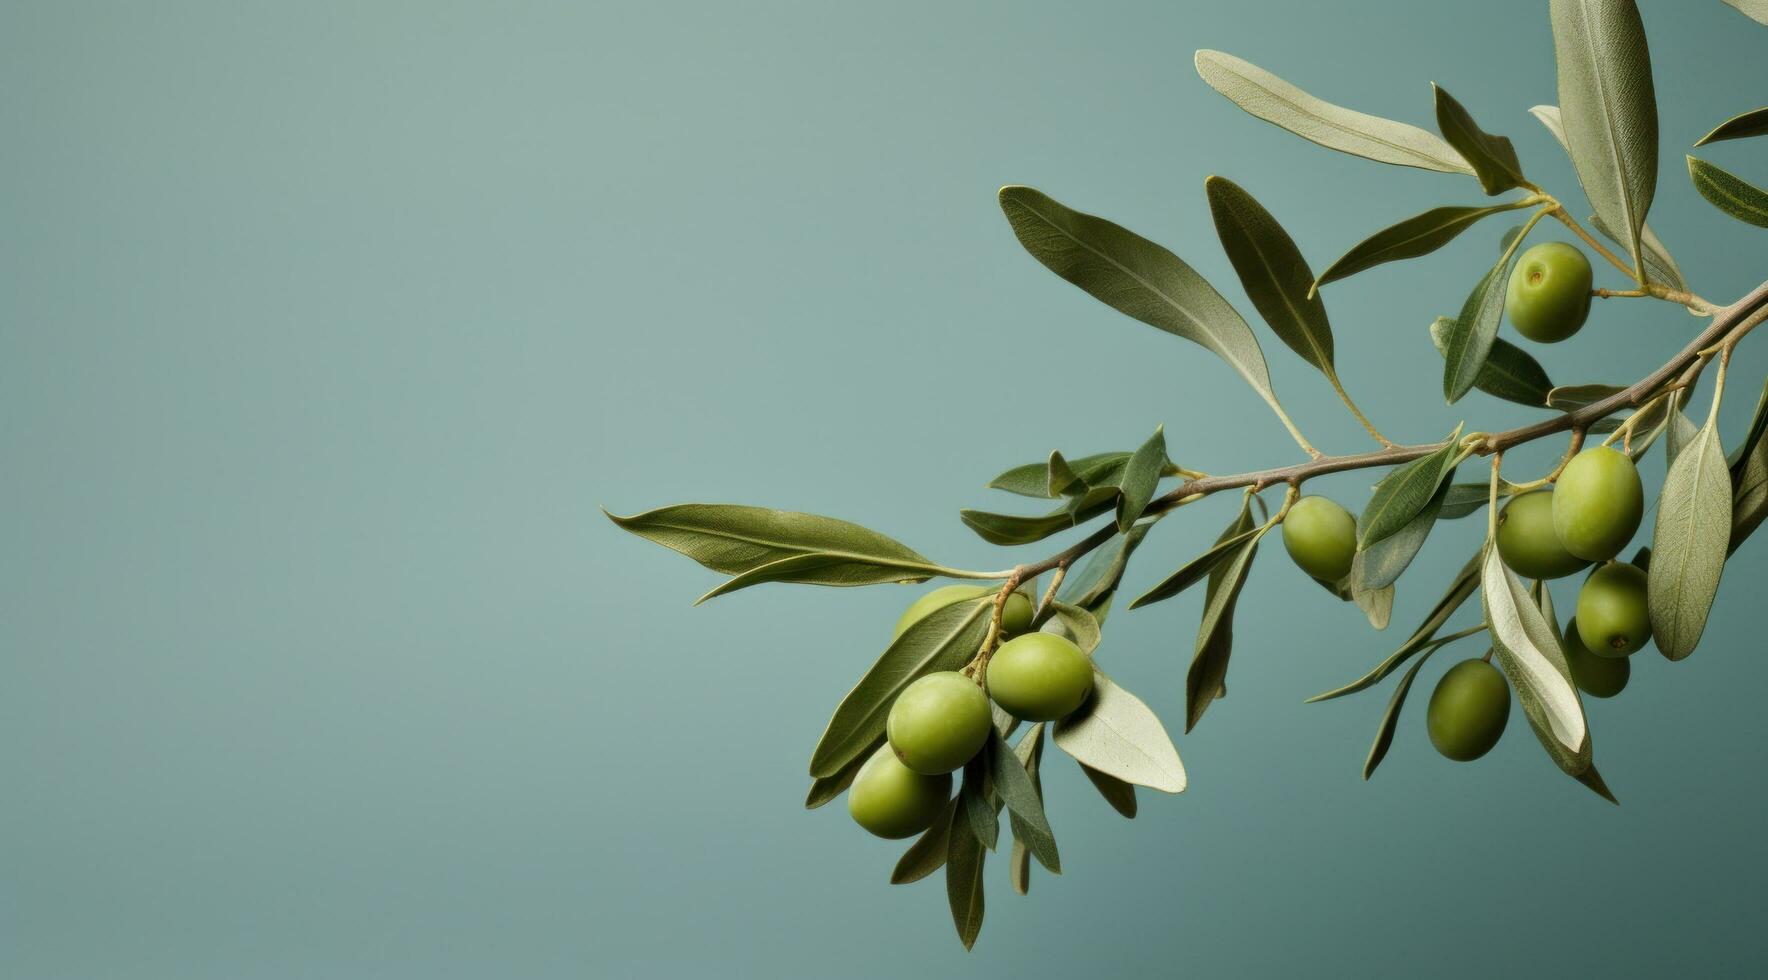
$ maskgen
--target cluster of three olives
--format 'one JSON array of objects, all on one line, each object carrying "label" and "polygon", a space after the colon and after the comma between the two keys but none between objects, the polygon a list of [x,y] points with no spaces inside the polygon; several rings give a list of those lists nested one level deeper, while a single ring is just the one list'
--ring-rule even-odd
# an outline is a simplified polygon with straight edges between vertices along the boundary
[{"label": "cluster of three olives", "polygon": [[[1093,690],[1092,665],[1085,652],[1067,638],[1048,632],[1025,633],[1033,616],[1029,599],[1015,592],[1003,612],[1003,631],[1020,634],[1002,644],[987,661],[987,694],[976,681],[957,671],[934,672],[919,678],[906,687],[891,706],[886,725],[887,742],[861,766],[849,791],[849,812],[857,823],[877,836],[896,840],[922,832],[940,815],[951,793],[952,772],[969,762],[989,741],[994,725],[989,696],[1007,713],[1027,721],[1055,721],[1079,709]],[[977,598],[989,591],[984,587],[951,586],[926,595],[911,606],[897,626],[898,635],[923,616],[954,601]]]}]

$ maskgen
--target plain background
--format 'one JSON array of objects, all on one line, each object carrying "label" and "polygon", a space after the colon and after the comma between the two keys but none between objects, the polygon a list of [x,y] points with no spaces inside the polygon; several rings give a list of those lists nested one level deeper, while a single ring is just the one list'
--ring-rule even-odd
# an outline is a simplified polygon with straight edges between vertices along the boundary
[{"label": "plain background", "polygon": [[[1679,666],[1642,653],[1625,694],[1590,706],[1599,763],[1625,805],[1614,809],[1553,769],[1519,716],[1485,761],[1456,766],[1431,752],[1416,696],[1388,761],[1368,785],[1358,771],[1389,689],[1305,708],[1303,697],[1355,677],[1399,642],[1477,541],[1479,520],[1443,525],[1402,585],[1393,629],[1379,636],[1267,547],[1240,608],[1230,693],[1180,745],[1192,788],[1122,822],[1057,754],[1045,784],[1067,872],[1016,898],[992,862],[987,924],[973,954],[954,939],[940,883],[886,884],[900,846],[867,838],[835,807],[803,812],[804,762],[832,706],[883,645],[911,590],[765,587],[689,610],[716,576],[611,526],[601,515],[690,500],[751,502],[859,520],[951,564],[991,568],[1048,554],[1059,541],[1004,554],[958,524],[959,506],[1035,506],[982,489],[997,471],[1048,453],[1133,448],[1160,422],[1179,462],[1219,473],[1289,462],[1297,453],[1260,402],[1208,353],[1104,309],[1023,254],[992,200],[998,184],[1026,182],[1170,245],[1251,314],[1212,236],[1201,180],[1231,175],[1282,218],[1317,269],[1375,228],[1430,206],[1481,200],[1473,181],[1337,156],[1244,115],[1195,77],[1193,49],[1224,48],[1343,104],[1429,126],[1432,79],[1517,143],[1535,179],[1575,199],[1569,165],[1526,108],[1555,98],[1545,3],[743,4],[7,3],[0,7],[0,710],[0,974],[21,978],[1280,975],[1715,975],[1750,970],[1764,957],[1762,540],[1731,563],[1702,649]],[[1702,293],[1728,301],[1768,275],[1763,234],[1714,212],[1687,186],[1680,154],[1711,125],[1768,98],[1767,31],[1713,0],[1645,2],[1663,120],[1662,179],[1652,219]],[[1427,323],[1458,308],[1506,225],[1494,220],[1431,258],[1372,271],[1327,289],[1345,382],[1396,439],[1518,424],[1533,413],[1477,394],[1445,408]],[[1536,351],[1561,383],[1632,380],[1700,325],[1674,306],[1611,300],[1572,343]],[[1100,659],[1177,728],[1200,596],[1112,617]],[[1279,393],[1320,446],[1342,453],[1365,444],[1322,380],[1258,325]],[[1232,505],[1220,499],[1165,521],[1140,554],[1127,587],[1144,588],[1212,540]],[[1768,362],[1753,342],[1737,360],[1722,423],[1735,441]],[[1704,154],[1761,181],[1761,146],[1735,142]],[[1319,487],[1358,509],[1369,474]],[[1558,450],[1545,445],[1510,462],[1528,478]]]}]

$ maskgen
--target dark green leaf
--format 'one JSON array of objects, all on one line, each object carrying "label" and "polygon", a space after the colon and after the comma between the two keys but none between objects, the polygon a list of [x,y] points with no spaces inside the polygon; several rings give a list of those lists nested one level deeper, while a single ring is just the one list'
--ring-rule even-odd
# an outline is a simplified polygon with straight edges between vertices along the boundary
[{"label": "dark green leaf", "polygon": [[1143,524],[1115,537],[1111,541],[1097,549],[1077,571],[1065,578],[1057,594],[1062,601],[1088,610],[1098,617],[1102,606],[1109,601],[1118,585],[1129,558],[1145,536],[1149,525]]},{"label": "dark green leaf", "polygon": [[967,817],[961,810],[954,811],[948,837],[949,849],[946,870],[948,901],[958,935],[966,949],[972,948],[981,929],[985,911],[984,902],[983,870],[987,852]]},{"label": "dark green leaf", "polygon": [[1556,631],[1547,622],[1541,610],[1500,557],[1496,548],[1487,548],[1482,574],[1482,600],[1497,662],[1507,676],[1528,721],[1549,754],[1564,772],[1577,777],[1591,766],[1591,740],[1578,692],[1572,681]]},{"label": "dark green leaf", "polygon": [[997,734],[991,737],[988,752],[993,784],[1007,807],[1015,840],[1024,844],[1045,868],[1055,874],[1061,874],[1059,856],[1054,838],[1044,813],[1040,792],[1034,777],[1028,770],[1033,753],[1038,752],[1042,734],[1042,724],[1031,728],[1022,739],[1021,746],[1025,747],[1023,758]]},{"label": "dark green leaf", "polygon": [[1626,386],[1598,384],[1556,386],[1548,393],[1547,406],[1568,413],[1575,412],[1624,391]]},{"label": "dark green leaf", "polygon": [[1556,57],[1559,99],[1566,144],[1587,198],[1608,226],[1621,235],[1643,278],[1644,270],[1641,231],[1655,192],[1658,143],[1658,123],[1647,40],[1634,0],[1551,0],[1550,7]]},{"label": "dark green leaf", "polygon": [[1456,318],[1446,325],[1443,354],[1445,360],[1443,389],[1446,400],[1452,404],[1465,395],[1474,385],[1484,369],[1495,340],[1504,306],[1511,256],[1507,251],[1473,288]]},{"label": "dark green leaf", "polygon": [[1157,716],[1138,698],[1121,688],[1095,667],[1092,697],[1079,710],[1055,724],[1053,742],[1080,763],[1123,781],[1169,793],[1181,793],[1186,785],[1186,774],[1175,747]]},{"label": "dark green leaf", "polygon": [[[1270,525],[1262,525],[1210,571],[1204,608],[1196,639],[1194,655],[1187,674],[1186,696],[1187,706],[1187,732],[1194,728],[1208,707],[1218,696],[1224,684],[1232,650],[1233,620],[1239,597],[1262,536]],[[1243,508],[1243,521],[1250,527],[1250,514]]]},{"label": "dark green leaf", "polygon": [[942,813],[927,830],[923,832],[900,858],[892,873],[891,884],[905,884],[915,882],[927,877],[945,865],[950,852],[950,832],[958,801],[955,797],[948,801]]},{"label": "dark green leaf", "polygon": [[1423,256],[1442,247],[1477,222],[1489,216],[1516,209],[1515,205],[1506,204],[1483,207],[1455,206],[1438,207],[1411,217],[1377,232],[1354,246],[1325,270],[1316,283],[1322,285],[1345,278],[1380,264]]},{"label": "dark green leaf", "polygon": [[1220,241],[1253,305],[1276,334],[1293,351],[1330,378],[1335,376],[1331,329],[1323,303],[1313,288],[1313,275],[1296,244],[1274,217],[1249,193],[1224,177],[1212,176],[1205,181],[1207,197]]},{"label": "dark green leaf", "polygon": [[1722,123],[1694,144],[1696,147],[1719,141],[1768,135],[1768,107],[1761,107],[1735,116]]},{"label": "dark green leaf", "polygon": [[830,776],[814,779],[805,802],[806,810],[819,808],[837,797],[851,785],[858,771],[886,740],[881,734],[851,760]]},{"label": "dark green leaf", "polygon": [[1363,777],[1366,782],[1385,757],[1391,745],[1394,733],[1404,704],[1416,675],[1434,651],[1434,647],[1418,658],[1402,678],[1391,697],[1378,726],[1378,730],[1363,767]]},{"label": "dark green leaf", "polygon": [[1122,816],[1132,820],[1137,814],[1137,801],[1134,785],[1081,763],[1077,763],[1083,772],[1105,801]]},{"label": "dark green leaf", "polygon": [[1326,701],[1364,690],[1378,683],[1408,659],[1431,643],[1440,629],[1478,588],[1482,558],[1482,554],[1474,557],[1460,570],[1447,589],[1420,625],[1401,646],[1365,675],[1352,683],[1307,699],[1307,703]]},{"label": "dark green leaf", "polygon": [[1687,163],[1691,179],[1696,189],[1707,201],[1737,220],[1759,227],[1768,227],[1768,192],[1741,179],[1723,169],[1689,155]]},{"label": "dark green leaf", "polygon": [[[1500,338],[1495,338],[1484,363],[1473,381],[1475,387],[1498,398],[1535,407],[1544,405],[1553,385],[1543,367],[1526,351]],[[1455,322],[1449,317],[1438,317],[1430,327],[1431,338],[1439,353],[1446,353],[1448,337],[1454,332]]]},{"label": "dark green leaf", "polygon": [[1740,484],[1742,475],[1749,459],[1763,439],[1764,433],[1768,433],[1768,380],[1765,380],[1763,391],[1760,395],[1749,427],[1744,438],[1728,456],[1728,465],[1734,486]]},{"label": "dark green leaf", "polygon": [[900,634],[841,702],[813,754],[809,774],[818,778],[831,776],[861,754],[883,732],[890,705],[902,690],[923,674],[960,668],[977,652],[988,627],[993,599],[986,598],[956,603],[935,610]]},{"label": "dark green leaf", "polygon": [[1052,452],[1049,461],[1022,465],[1006,471],[990,482],[989,487],[1029,497],[1052,499],[1068,494],[1080,493],[1093,486],[1117,484],[1130,455],[1126,452],[1096,454],[1072,460],[1065,459],[1060,452]]},{"label": "dark green leaf", "polygon": [[[1208,575],[1220,564],[1258,533],[1254,528],[1247,527],[1237,533],[1220,537],[1212,547],[1183,566],[1130,604],[1129,608],[1134,609],[1178,595]],[[1244,522],[1238,516],[1229,528],[1241,528]]]},{"label": "dark green leaf", "polygon": [[1507,138],[1486,133],[1476,123],[1466,109],[1443,88],[1433,84],[1438,128],[1447,142],[1471,165],[1482,187],[1489,196],[1524,185],[1526,181],[1514,147]]},{"label": "dark green leaf", "polygon": [[1127,532],[1140,516],[1153,497],[1167,462],[1167,455],[1163,427],[1157,427],[1153,435],[1132,455],[1123,471],[1120,493],[1117,499],[1117,521],[1120,531]]},{"label": "dark green leaf", "polygon": [[1714,418],[1710,419],[1671,462],[1659,500],[1652,544],[1653,560],[1648,577],[1648,604],[1654,640],[1663,655],[1674,662],[1692,654],[1703,632],[1724,566],[1732,526],[1733,500],[1732,488]]},{"label": "dark green leaf", "polygon": [[1460,450],[1459,439],[1462,427],[1457,426],[1440,448],[1390,471],[1378,484],[1358,523],[1358,548],[1363,550],[1406,526],[1434,497],[1438,488],[1452,472]]},{"label": "dark green leaf", "polygon": [[1199,75],[1214,89],[1251,114],[1327,148],[1381,162],[1436,171],[1473,174],[1473,168],[1454,149],[1429,132],[1413,126],[1357,112],[1317,99],[1282,79],[1246,61],[1218,51],[1199,50],[1194,57]]},{"label": "dark green leaf", "polygon": [[1367,589],[1382,589],[1393,584],[1417,555],[1438,519],[1450,488],[1453,474],[1453,468],[1445,476],[1434,494],[1417,514],[1397,531],[1372,544],[1361,553],[1362,563],[1358,570],[1360,586]]},{"label": "dark green leaf", "polygon": [[696,605],[717,597],[757,585],[773,582],[833,586],[862,586],[893,583],[921,582],[946,570],[935,564],[865,556],[848,553],[813,553],[788,557],[735,576],[696,599]]},{"label": "dark green leaf", "polygon": [[[1489,499],[1489,486],[1486,482],[1450,483],[1445,495],[1441,509],[1438,515],[1438,520],[1459,519],[1468,516],[1484,507]],[[1501,496],[1506,495],[1500,487]]]},{"label": "dark green leaf", "polygon": [[989,851],[997,848],[999,830],[998,825],[999,801],[989,776],[989,765],[985,753],[980,753],[962,768],[963,777],[957,799],[975,836]]},{"label": "dark green leaf", "polygon": [[[628,517],[606,515],[621,528],[690,557],[711,570],[736,576],[785,559],[814,554],[849,556],[854,564],[889,563],[906,568],[937,568],[928,559],[897,541],[856,524],[817,515],[738,505],[708,504],[685,504],[668,506]],[[818,584],[855,584],[845,579],[854,571],[839,563],[822,565],[819,574],[831,577],[828,583],[810,577],[796,580]],[[928,574],[902,575],[901,570],[887,567],[881,581],[924,581]]]},{"label": "dark green leaf", "polygon": [[1111,509],[1117,495],[1115,488],[1103,488],[1082,498],[1074,498],[1079,507],[1068,505],[1044,515],[1032,516],[1012,515],[965,509],[959,515],[964,524],[989,543],[1004,546],[1033,543],[1072,528]]}]

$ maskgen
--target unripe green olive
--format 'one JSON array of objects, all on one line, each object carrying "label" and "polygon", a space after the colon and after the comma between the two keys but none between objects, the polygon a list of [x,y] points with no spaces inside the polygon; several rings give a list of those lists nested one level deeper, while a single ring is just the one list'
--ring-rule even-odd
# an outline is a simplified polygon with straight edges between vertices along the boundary
[{"label": "unripe green olive", "polygon": [[1524,336],[1537,342],[1550,343],[1565,340],[1577,332],[1585,322],[1590,308],[1593,274],[1589,260],[1576,248],[1561,241],[1535,245],[1523,252],[1511,274],[1507,285],[1506,311],[1513,326]]},{"label": "unripe green olive", "polygon": [[923,832],[942,813],[951,793],[952,779],[949,773],[931,776],[916,773],[901,764],[887,745],[878,749],[860,768],[848,793],[849,813],[858,824],[875,835],[888,839],[901,839]]},{"label": "unripe green olive", "polygon": [[1591,652],[1578,633],[1576,617],[1567,625],[1563,645],[1570,672],[1576,685],[1587,694],[1599,698],[1611,698],[1625,688],[1630,676],[1630,659],[1602,657]]},{"label": "unripe green olive", "polygon": [[1506,726],[1510,709],[1510,695],[1506,680],[1496,667],[1481,659],[1469,659],[1456,664],[1440,679],[1430,699],[1427,711],[1427,727],[1431,742],[1442,755],[1455,761],[1471,761],[1484,755],[1498,742]]},{"label": "unripe green olive", "polygon": [[1076,643],[1054,633],[1034,632],[1015,638],[1002,645],[989,660],[987,674],[989,693],[1003,709],[1018,718],[1029,721],[1052,721],[1065,717],[1083,704],[1091,692],[1093,684],[1092,662]]},{"label": "unripe green olive", "polygon": [[1628,456],[1610,447],[1598,446],[1581,452],[1567,463],[1551,496],[1553,527],[1566,551],[1578,557],[1592,561],[1606,561],[1619,553],[1633,536],[1643,515],[1643,489],[1637,470]]},{"label": "unripe green olive", "polygon": [[1283,522],[1283,541],[1292,560],[1304,571],[1315,578],[1329,582],[1337,582],[1349,573],[1356,550],[1356,520],[1346,509],[1330,499],[1320,496],[1305,496],[1292,505]]},{"label": "unripe green olive", "polygon": [[[898,637],[912,625],[933,612],[950,604],[997,593],[998,589],[986,586],[952,585],[934,589],[912,602],[896,623],[893,638]],[[1003,610],[1002,629],[1005,635],[1015,635],[1028,629],[1033,616],[1031,600],[1021,592],[1015,591],[1009,597]]]},{"label": "unripe green olive", "polygon": [[897,758],[912,771],[930,775],[951,772],[969,761],[987,742],[993,723],[987,696],[976,682],[956,671],[941,671],[918,678],[899,694],[887,717],[888,741]]},{"label": "unripe green olive", "polygon": [[1553,491],[1539,490],[1515,496],[1498,516],[1497,547],[1505,563],[1520,576],[1532,579],[1552,579],[1569,575],[1587,566],[1589,562],[1566,551],[1553,527],[1552,510]]},{"label": "unripe green olive", "polygon": [[1625,657],[1642,647],[1652,637],[1647,600],[1647,574],[1636,566],[1626,563],[1611,563],[1596,569],[1585,582],[1578,596],[1575,619],[1580,637],[1591,652],[1601,657]]}]

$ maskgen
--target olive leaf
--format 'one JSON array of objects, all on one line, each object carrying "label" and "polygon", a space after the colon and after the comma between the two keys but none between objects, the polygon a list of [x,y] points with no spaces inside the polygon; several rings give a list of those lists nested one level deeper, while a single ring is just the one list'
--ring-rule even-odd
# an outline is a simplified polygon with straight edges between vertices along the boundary
[{"label": "olive leaf", "polygon": [[884,730],[889,708],[897,695],[913,681],[928,673],[961,668],[979,649],[990,621],[993,597],[986,597],[966,602],[959,602],[934,610],[901,633],[840,703],[813,753],[809,775],[819,778],[831,776],[864,752]]},{"label": "olive leaf", "polygon": [[1749,458],[1753,455],[1768,429],[1768,379],[1765,379],[1763,390],[1760,395],[1748,429],[1744,438],[1728,457],[1728,464],[1733,484],[1739,486]]},{"label": "olive leaf", "polygon": [[1204,278],[1172,252],[1108,220],[1073,210],[1029,186],[1006,186],[999,193],[1000,204],[1019,241],[1033,257],[1059,275],[1120,312],[1209,349],[1228,363],[1274,408],[1278,405],[1258,341],[1244,319]]},{"label": "olive leaf", "polygon": [[1055,723],[1053,742],[1081,764],[1123,781],[1169,793],[1181,793],[1186,787],[1186,774],[1175,747],[1157,716],[1139,699],[1116,684],[1095,666],[1093,691],[1087,703],[1071,715]]},{"label": "olive leaf", "polygon": [[[1261,538],[1272,526],[1267,524],[1254,529],[1252,534],[1238,544],[1209,573],[1204,607],[1196,638],[1194,655],[1187,673],[1186,694],[1187,713],[1185,731],[1192,730],[1212,702],[1221,696],[1232,651],[1233,621],[1238,600]],[[1251,528],[1251,514],[1247,506],[1253,498],[1248,495],[1242,509],[1242,525]]]},{"label": "olive leaf", "polygon": [[1251,63],[1219,51],[1199,50],[1195,56],[1196,69],[1207,84],[1249,113],[1322,146],[1375,161],[1441,172],[1473,174],[1475,170],[1452,147],[1427,131],[1414,126],[1350,110],[1319,99]]},{"label": "olive leaf", "polygon": [[1097,549],[1075,573],[1066,577],[1058,591],[1058,598],[1067,603],[1086,609],[1102,621],[1102,608],[1109,603],[1127,566],[1128,560],[1147,533],[1150,523],[1144,523],[1114,537],[1106,544]]},{"label": "olive leaf", "polygon": [[840,586],[864,586],[877,584],[921,582],[948,570],[936,564],[858,555],[851,553],[812,553],[788,557],[734,576],[696,599],[695,605],[735,591],[770,582]]},{"label": "olive leaf", "polygon": [[1046,462],[1025,464],[1005,471],[988,484],[989,488],[1002,490],[1024,496],[1049,499],[1082,492],[1094,486],[1116,485],[1131,454],[1126,452],[1103,453],[1068,460],[1058,451],[1053,451]]},{"label": "olive leaf", "polygon": [[[1487,504],[1490,494],[1489,485],[1483,481],[1478,482],[1454,483],[1448,486],[1438,517],[1439,520],[1459,519],[1475,513]],[[1509,492],[1504,485],[1500,485],[1500,496],[1508,496]]]},{"label": "olive leaf", "polygon": [[1592,383],[1586,384],[1559,386],[1549,390],[1546,403],[1549,407],[1568,413],[1575,412],[1626,390],[1625,386]]},{"label": "olive leaf", "polygon": [[1052,603],[1053,615],[1043,625],[1042,630],[1048,632],[1060,632],[1090,656],[1102,639],[1101,628],[1095,616],[1086,609],[1058,601]]},{"label": "olive leaf", "polygon": [[1137,800],[1134,786],[1129,783],[1077,761],[1077,764],[1104,800],[1121,815],[1128,819],[1133,819],[1137,813]]},{"label": "olive leaf", "polygon": [[962,768],[962,781],[957,798],[959,807],[964,813],[966,821],[979,842],[991,852],[997,848],[999,831],[998,818],[1000,801],[989,776],[990,768],[986,753],[979,753]]},{"label": "olive leaf", "polygon": [[814,779],[805,802],[806,810],[819,808],[837,797],[850,787],[860,768],[887,740],[881,733],[857,755],[831,775]]},{"label": "olive leaf", "polygon": [[1315,284],[1319,286],[1345,278],[1381,264],[1419,257],[1439,249],[1481,220],[1492,215],[1518,209],[1514,203],[1479,207],[1467,206],[1450,206],[1438,207],[1403,220],[1377,232],[1355,245],[1320,274]]},{"label": "olive leaf", "polygon": [[1550,9],[1556,58],[1559,101],[1566,145],[1581,183],[1596,213],[1623,238],[1640,277],[1644,278],[1642,227],[1654,196],[1657,176],[1658,124],[1648,45],[1634,0],[1551,0]]},{"label": "olive leaf", "polygon": [[1471,389],[1484,369],[1495,341],[1504,305],[1512,251],[1507,250],[1473,288],[1456,318],[1447,324],[1443,343],[1444,369],[1443,392],[1448,403],[1453,404]]},{"label": "olive leaf", "polygon": [[1377,541],[1358,553],[1361,564],[1356,570],[1356,579],[1362,588],[1379,590],[1393,585],[1417,555],[1438,519],[1450,488],[1454,470],[1451,468],[1424,506],[1399,530]]},{"label": "olive leaf", "polygon": [[925,580],[941,568],[900,542],[856,524],[818,515],[739,505],[713,504],[671,505],[623,518],[603,511],[619,527],[682,554],[715,571],[738,576],[787,559],[816,555],[825,559],[796,570],[790,580],[808,584],[848,585]]},{"label": "olive leaf", "polygon": [[945,865],[949,856],[951,826],[959,802],[954,796],[945,806],[943,811],[903,854],[894,868],[891,878],[891,884],[907,884],[924,879]]},{"label": "olive leaf", "polygon": [[1206,193],[1219,239],[1250,301],[1282,342],[1330,379],[1335,379],[1333,337],[1324,304],[1313,288],[1314,277],[1298,247],[1276,219],[1249,193],[1228,179],[1213,175],[1205,180]]},{"label": "olive leaf", "polygon": [[1681,411],[1677,410],[1671,416],[1666,439],[1666,457],[1667,465],[1672,466],[1684,447],[1691,443],[1701,434],[1699,428]]},{"label": "olive leaf", "polygon": [[1244,512],[1229,525],[1230,533],[1226,532],[1206,551],[1190,561],[1131,603],[1129,608],[1134,609],[1176,596],[1203,579],[1257,533]]},{"label": "olive leaf", "polygon": [[981,929],[985,911],[983,877],[986,851],[967,817],[960,809],[953,812],[948,837],[948,856],[946,864],[946,881],[948,902],[959,938],[967,950],[972,948]]},{"label": "olive leaf", "polygon": [[1498,664],[1503,669],[1532,728],[1554,761],[1567,773],[1576,777],[1591,766],[1591,742],[1579,695],[1573,683],[1557,635],[1519,580],[1504,564],[1495,547],[1487,547],[1481,582],[1482,603]]},{"label": "olive leaf", "polygon": [[1716,127],[1693,145],[1697,147],[1720,141],[1768,135],[1768,107],[1762,107],[1742,113],[1727,120]]},{"label": "olive leaf", "polygon": [[1437,450],[1393,469],[1376,485],[1373,495],[1358,520],[1358,549],[1363,550],[1404,528],[1434,497],[1438,488],[1453,471],[1460,448],[1459,439],[1462,427],[1458,426]]},{"label": "olive leaf", "polygon": [[[1668,250],[1647,223],[1642,223],[1640,229],[1640,243],[1648,269],[1654,270],[1659,280],[1678,289],[1687,289],[1687,282]],[[1570,158],[1571,148],[1566,136],[1559,107],[1554,105],[1536,105],[1530,111],[1557,140]],[[1600,215],[1592,215],[1589,222],[1600,232],[1624,250],[1629,248],[1627,241],[1605,222]]]},{"label": "olive leaf", "polygon": [[1727,554],[1734,553],[1768,516],[1768,441],[1757,442],[1754,449],[1742,461],[1742,470],[1736,481],[1732,506]]},{"label": "olive leaf", "polygon": [[1711,204],[1737,220],[1759,227],[1768,227],[1768,192],[1741,179],[1721,168],[1688,155],[1687,164],[1691,179],[1697,191]]},{"label": "olive leaf", "polygon": [[1344,686],[1308,698],[1305,703],[1314,703],[1333,699],[1362,691],[1378,683],[1414,655],[1434,642],[1438,631],[1478,588],[1483,555],[1475,555],[1456,575],[1443,595],[1432,608],[1423,621],[1401,646],[1362,677]]},{"label": "olive leaf", "polygon": [[1417,674],[1437,648],[1431,648],[1419,657],[1403,676],[1392,695],[1379,723],[1376,735],[1365,761],[1362,772],[1363,778],[1366,782],[1385,757],[1390,747],[1402,709]]},{"label": "olive leaf", "polygon": [[[1501,399],[1535,407],[1544,405],[1553,385],[1545,370],[1534,357],[1522,349],[1500,338],[1495,338],[1486,359],[1474,379],[1474,387]],[[1438,317],[1430,326],[1431,338],[1439,353],[1446,354],[1448,337],[1455,331],[1455,321],[1448,317]]]},{"label": "olive leaf", "polygon": [[1484,191],[1490,196],[1527,184],[1514,147],[1508,138],[1485,133],[1477,124],[1462,104],[1440,86],[1433,84],[1437,125],[1444,138],[1472,167]]},{"label": "olive leaf", "polygon": [[997,733],[991,736],[987,752],[993,784],[1009,812],[1009,821],[1016,843],[1022,843],[1043,866],[1054,874],[1061,874],[1059,856],[1054,838],[1045,816],[1040,792],[1035,775],[1035,759],[1040,756],[1043,726],[1040,722],[1027,731],[1017,752]]},{"label": "olive leaf", "polygon": [[1761,24],[1768,25],[1768,0],[1722,0],[1728,5]]},{"label": "olive leaf", "polygon": [[1115,487],[1098,488],[1047,514],[1033,516],[1004,514],[968,509],[959,510],[960,521],[989,543],[1004,546],[1020,545],[1036,542],[1070,529],[1111,509],[1118,495]]},{"label": "olive leaf", "polygon": [[1366,581],[1364,568],[1369,552],[1357,552],[1353,557],[1353,564],[1347,587],[1351,600],[1365,615],[1371,628],[1384,631],[1390,623],[1396,590],[1392,581],[1375,585]]},{"label": "olive leaf", "polygon": [[1117,505],[1117,521],[1120,531],[1127,531],[1138,520],[1153,497],[1167,462],[1167,454],[1163,426],[1157,426],[1154,433],[1129,459],[1123,471]]},{"label": "olive leaf", "polygon": [[1659,500],[1652,544],[1653,559],[1648,575],[1647,599],[1654,639],[1662,655],[1675,662],[1693,653],[1702,633],[1722,575],[1732,528],[1733,498],[1731,482],[1717,430],[1715,414],[1671,461]]}]

